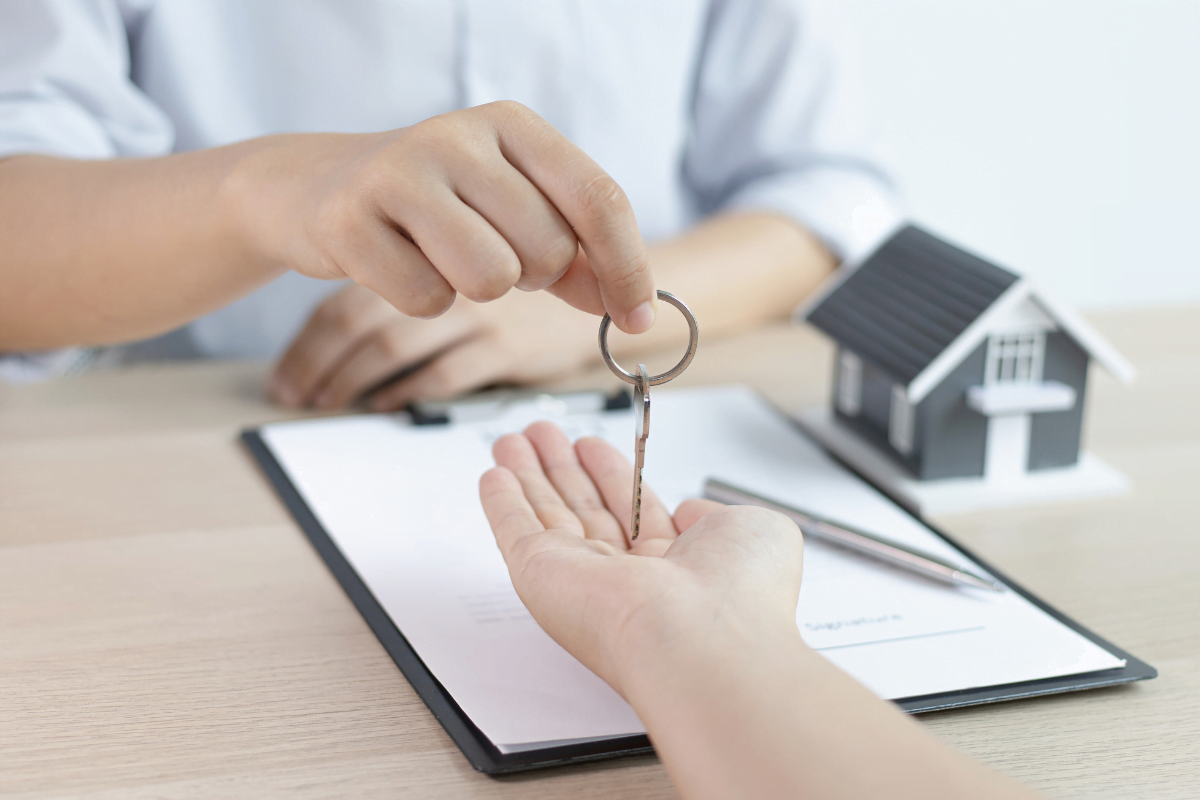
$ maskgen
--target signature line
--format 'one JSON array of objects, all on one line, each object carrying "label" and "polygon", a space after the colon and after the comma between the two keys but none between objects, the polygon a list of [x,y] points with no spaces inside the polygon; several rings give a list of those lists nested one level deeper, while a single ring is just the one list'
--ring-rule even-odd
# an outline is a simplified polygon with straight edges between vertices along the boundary
[{"label": "signature line", "polygon": [[966,628],[923,634],[848,644],[815,648],[818,651],[823,651],[841,649],[871,645],[934,637],[983,630],[986,626],[977,626]]}]

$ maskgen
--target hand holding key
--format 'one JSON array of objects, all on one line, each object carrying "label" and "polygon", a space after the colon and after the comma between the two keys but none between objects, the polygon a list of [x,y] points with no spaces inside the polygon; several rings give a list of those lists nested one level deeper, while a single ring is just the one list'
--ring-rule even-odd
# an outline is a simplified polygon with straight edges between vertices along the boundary
[{"label": "hand holding key", "polygon": [[687,320],[689,328],[689,345],[683,357],[676,366],[664,373],[650,377],[645,364],[639,364],[637,375],[622,369],[613,359],[608,348],[607,336],[611,320],[607,314],[601,321],[598,338],[603,361],[616,376],[634,385],[634,402],[635,426],[633,487],[631,521],[630,526],[632,542],[638,538],[640,531],[642,491],[642,475],[645,459],[646,441],[649,435],[650,407],[649,387],[667,382],[681,374],[694,358],[698,345],[698,325],[689,308],[678,298],[668,292],[657,290],[658,299],[666,301],[680,310]]}]

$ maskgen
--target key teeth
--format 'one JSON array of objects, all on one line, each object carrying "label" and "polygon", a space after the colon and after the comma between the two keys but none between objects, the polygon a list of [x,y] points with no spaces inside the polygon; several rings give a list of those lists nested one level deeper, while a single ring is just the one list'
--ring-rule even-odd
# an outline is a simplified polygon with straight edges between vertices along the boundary
[{"label": "key teeth", "polygon": [[641,495],[641,487],[639,485],[634,502],[634,515],[632,525],[632,531],[631,542],[636,541],[640,533],[640,517]]}]

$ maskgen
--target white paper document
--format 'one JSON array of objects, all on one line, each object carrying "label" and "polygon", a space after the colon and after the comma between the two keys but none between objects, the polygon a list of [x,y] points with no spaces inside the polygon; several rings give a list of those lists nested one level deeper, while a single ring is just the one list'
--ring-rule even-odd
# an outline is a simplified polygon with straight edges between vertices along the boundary
[{"label": "white paper document", "polygon": [[[411,426],[405,416],[374,415],[276,424],[264,428],[261,435],[327,532],[421,658],[472,721],[503,752],[645,731],[635,713],[616,693],[552,641],[531,618],[513,589],[478,500],[478,478],[493,464],[489,449],[496,438],[544,417],[557,421],[571,436],[600,435],[624,451],[632,451],[633,421],[630,412],[565,413],[558,403],[547,401],[518,404],[498,418],[454,425]],[[1110,669],[1125,663],[1013,592],[997,593],[945,586],[811,540],[806,542],[804,580],[796,621],[806,642],[883,698],[896,699]],[[656,390],[644,479],[669,506],[699,494],[706,477],[715,477],[748,490],[943,557],[978,572],[984,571],[885,497],[836,463],[747,388],[726,387],[680,391]]]}]

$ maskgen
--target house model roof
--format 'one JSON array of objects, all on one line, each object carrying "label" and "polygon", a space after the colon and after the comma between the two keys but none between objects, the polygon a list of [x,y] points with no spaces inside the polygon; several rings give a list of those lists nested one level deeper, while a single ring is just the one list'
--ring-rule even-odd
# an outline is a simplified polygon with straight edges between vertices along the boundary
[{"label": "house model roof", "polygon": [[919,402],[987,336],[991,319],[1030,298],[1099,363],[1124,382],[1133,379],[1134,368],[1073,310],[1051,299],[1025,279],[954,246],[912,225],[901,229],[855,268],[843,269],[802,315],[817,328],[907,386],[910,402]]}]

